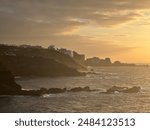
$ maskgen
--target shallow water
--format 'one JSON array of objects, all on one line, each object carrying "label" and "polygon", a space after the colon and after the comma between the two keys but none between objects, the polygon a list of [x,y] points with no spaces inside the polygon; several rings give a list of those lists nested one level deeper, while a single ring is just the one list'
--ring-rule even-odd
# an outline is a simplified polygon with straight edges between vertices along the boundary
[{"label": "shallow water", "polygon": [[[76,87],[83,87],[88,86],[92,89],[98,89],[98,91],[90,92],[68,92],[60,94],[54,94],[44,95],[40,97],[20,96],[0,96],[0,112],[150,112],[150,67],[98,67],[93,69],[96,74],[88,74],[87,76],[75,77],[48,78],[24,78],[16,79],[17,83],[18,83],[25,89],[37,89],[42,87],[47,88],[66,88],[68,89]],[[106,90],[114,85],[124,87],[130,87],[137,86],[142,88],[141,93],[136,93],[130,94],[126,93],[104,94],[99,93]]]}]

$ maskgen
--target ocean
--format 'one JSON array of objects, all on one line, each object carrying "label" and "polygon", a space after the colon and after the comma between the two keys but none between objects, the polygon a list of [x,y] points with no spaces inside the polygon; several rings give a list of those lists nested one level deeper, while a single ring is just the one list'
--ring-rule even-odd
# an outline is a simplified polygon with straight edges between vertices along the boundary
[{"label": "ocean", "polygon": [[[67,92],[59,94],[49,94],[38,97],[26,96],[0,96],[0,112],[13,113],[23,112],[25,113],[29,112],[38,113],[56,113],[61,112],[59,113],[66,112],[93,112],[103,113],[108,112],[116,113],[137,112],[150,112],[150,67],[94,67],[93,69],[95,73],[89,73],[85,76],[73,77],[46,78],[33,77],[27,78],[16,78],[16,82],[21,85],[24,89],[28,89],[51,88],[65,88],[70,89],[76,87],[84,87],[88,86],[92,89],[96,89],[96,91],[88,92]],[[101,93],[115,85],[119,87],[132,87],[134,86],[141,87],[141,92],[137,93],[121,93],[105,94]]]}]

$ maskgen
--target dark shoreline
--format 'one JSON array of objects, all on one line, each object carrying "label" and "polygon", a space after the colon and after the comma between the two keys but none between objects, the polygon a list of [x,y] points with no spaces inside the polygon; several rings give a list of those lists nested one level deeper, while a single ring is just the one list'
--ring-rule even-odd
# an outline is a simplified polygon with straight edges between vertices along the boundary
[{"label": "dark shoreline", "polygon": [[[15,80],[14,76],[11,71],[10,71],[2,63],[0,63],[0,95],[24,95],[24,96],[41,96],[42,94],[46,94],[46,93],[60,93],[66,91],[66,89],[58,89],[58,88],[45,89],[45,88],[42,88],[38,90],[23,90],[22,86],[18,85]],[[75,72],[72,74],[72,71],[71,71],[72,69],[68,70],[70,72],[65,74],[67,74],[67,76],[81,76],[81,75],[83,76],[83,75],[85,75],[85,73],[81,73],[74,70],[73,72]],[[59,76],[51,76],[51,77],[59,77]],[[66,76],[66,75],[63,75],[63,76]],[[60,76],[62,76],[61,74]],[[70,71],[71,71],[71,72]]]}]

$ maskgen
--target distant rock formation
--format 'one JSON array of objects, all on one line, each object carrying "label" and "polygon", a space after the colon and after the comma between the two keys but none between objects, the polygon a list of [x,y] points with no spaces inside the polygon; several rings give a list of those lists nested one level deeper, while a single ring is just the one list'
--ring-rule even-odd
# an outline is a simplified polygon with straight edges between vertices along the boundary
[{"label": "distant rock formation", "polygon": [[113,63],[111,63],[111,59],[109,58],[101,59],[97,57],[92,57],[94,58],[90,58],[86,59],[85,64],[85,65],[92,66],[109,66]]},{"label": "distant rock formation", "polygon": [[110,58],[101,59],[98,57],[92,57],[94,58],[89,58],[85,60],[85,65],[90,66],[135,66],[135,64],[131,64],[121,63],[120,61],[116,61],[113,63],[112,63]]},{"label": "distant rock formation", "polygon": [[118,92],[121,93],[136,93],[140,92],[141,88],[139,87],[134,87],[130,88],[126,87],[120,87],[114,86],[112,87],[106,90],[108,91],[102,93],[110,94]]}]

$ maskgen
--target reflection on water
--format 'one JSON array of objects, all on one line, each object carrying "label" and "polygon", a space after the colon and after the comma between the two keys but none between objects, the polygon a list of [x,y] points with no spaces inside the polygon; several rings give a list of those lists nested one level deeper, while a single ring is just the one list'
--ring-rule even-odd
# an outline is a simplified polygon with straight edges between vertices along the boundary
[{"label": "reflection on water", "polygon": [[[150,112],[150,67],[100,67],[98,68],[94,68],[95,74],[88,74],[87,76],[79,77],[72,77],[50,78],[29,78],[17,79],[17,82],[22,85],[26,89],[37,89],[42,87],[49,88],[65,88],[69,89],[75,87],[83,87],[88,86],[92,89],[98,89],[98,91],[92,92],[68,92],[60,94],[54,94],[44,95],[41,97],[8,96],[10,97],[2,96],[0,98],[0,112]],[[106,94],[100,94],[100,92],[106,90],[114,85],[124,87],[129,87],[138,86],[142,88],[142,91],[139,93],[130,94],[126,93]]]}]

